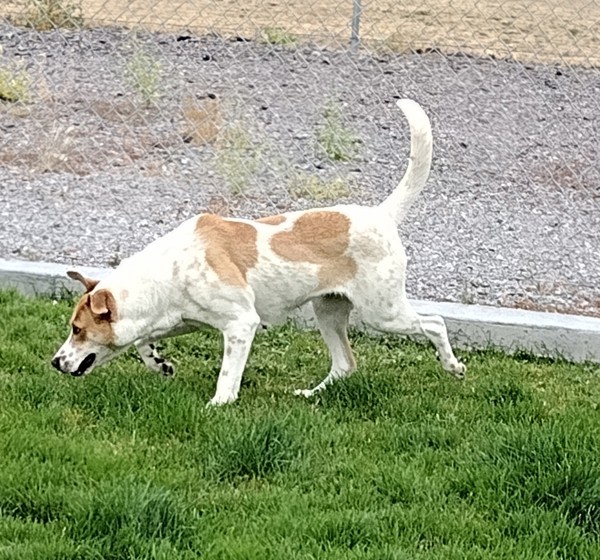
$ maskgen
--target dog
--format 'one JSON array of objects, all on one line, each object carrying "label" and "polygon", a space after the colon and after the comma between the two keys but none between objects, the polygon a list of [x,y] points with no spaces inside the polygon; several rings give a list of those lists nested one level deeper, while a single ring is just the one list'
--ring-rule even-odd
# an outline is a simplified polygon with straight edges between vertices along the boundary
[{"label": "dog", "polygon": [[411,136],[410,158],[405,174],[395,190],[378,206],[341,205],[280,214],[255,220],[223,218],[212,214],[201,214],[186,221],[139,252],[121,262],[108,278],[98,282],[71,270],[67,276],[83,283],[86,292],[73,310],[70,335],[52,359],[52,365],[62,372],[81,377],[134,345],[147,367],[170,377],[174,372],[173,365],[159,354],[152,343],[162,338],[190,332],[207,325],[221,330],[224,338],[224,353],[212,405],[231,403],[237,399],[243,374],[255,333],[260,325],[283,322],[292,310],[310,301],[322,336],[331,354],[331,368],[324,380],[313,388],[295,392],[310,398],[335,380],[349,375],[357,366],[346,334],[351,310],[356,309],[363,323],[378,331],[408,335],[424,335],[434,344],[443,368],[461,379],[466,371],[465,365],[457,360],[450,345],[444,320],[438,316],[420,316],[410,306],[405,291],[406,254],[396,229],[428,179],[432,157],[432,134],[429,119],[419,104],[406,98],[397,102],[409,124]]}]

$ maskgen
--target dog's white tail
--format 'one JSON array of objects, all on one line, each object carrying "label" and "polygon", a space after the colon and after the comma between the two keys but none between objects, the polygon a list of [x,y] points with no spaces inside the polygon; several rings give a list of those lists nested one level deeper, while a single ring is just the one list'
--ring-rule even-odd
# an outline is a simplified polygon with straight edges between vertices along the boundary
[{"label": "dog's white tail", "polygon": [[411,144],[410,157],[407,169],[401,181],[391,195],[379,206],[394,218],[399,225],[425,185],[430,172],[432,157],[432,134],[429,118],[419,104],[409,99],[402,99],[397,102],[398,107],[402,110],[409,123],[411,136]]}]

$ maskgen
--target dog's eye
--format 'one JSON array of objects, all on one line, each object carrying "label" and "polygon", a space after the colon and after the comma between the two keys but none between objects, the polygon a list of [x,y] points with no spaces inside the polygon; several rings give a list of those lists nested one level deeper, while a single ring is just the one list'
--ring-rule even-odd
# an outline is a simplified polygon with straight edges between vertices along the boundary
[{"label": "dog's eye", "polygon": [[77,335],[81,332],[81,328],[78,327],[74,325],[72,327],[72,331],[73,335]]}]

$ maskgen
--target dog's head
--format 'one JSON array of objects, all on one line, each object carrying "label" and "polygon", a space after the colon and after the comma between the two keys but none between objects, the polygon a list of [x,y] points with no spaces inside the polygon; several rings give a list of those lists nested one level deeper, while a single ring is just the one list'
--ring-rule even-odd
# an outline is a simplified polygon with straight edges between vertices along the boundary
[{"label": "dog's head", "polygon": [[115,344],[115,337],[113,326],[118,316],[117,304],[113,295],[108,289],[96,289],[99,282],[84,277],[78,272],[68,271],[68,276],[83,283],[86,289],[86,293],[78,302],[70,320],[71,331],[67,339],[52,359],[52,365],[60,371],[76,376],[81,376],[90,372],[93,368],[106,362],[121,352]]}]

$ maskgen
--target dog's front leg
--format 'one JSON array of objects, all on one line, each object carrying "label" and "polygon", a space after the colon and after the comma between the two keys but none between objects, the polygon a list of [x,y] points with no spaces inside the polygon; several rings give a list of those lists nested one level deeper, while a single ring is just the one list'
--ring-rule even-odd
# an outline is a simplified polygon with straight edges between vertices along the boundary
[{"label": "dog's front leg", "polygon": [[174,367],[172,363],[164,358],[157,350],[154,344],[148,343],[136,343],[136,347],[144,364],[150,369],[157,372],[162,373],[162,375],[170,377],[174,375]]},{"label": "dog's front leg", "polygon": [[235,322],[230,324],[223,330],[224,340],[224,352],[222,364],[218,378],[216,392],[208,405],[220,405],[232,402],[237,399],[246,362],[248,357],[255,333],[260,321],[257,315],[253,315],[241,320],[238,318]]}]

